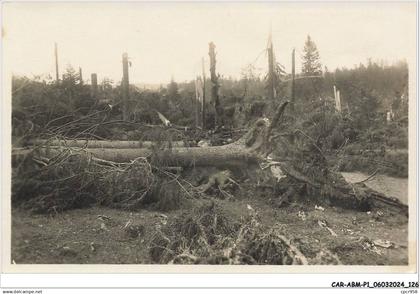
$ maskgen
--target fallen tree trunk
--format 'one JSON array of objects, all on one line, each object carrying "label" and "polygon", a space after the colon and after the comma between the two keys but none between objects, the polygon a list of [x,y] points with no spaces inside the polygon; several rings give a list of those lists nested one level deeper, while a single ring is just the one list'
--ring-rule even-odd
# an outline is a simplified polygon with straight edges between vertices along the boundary
[{"label": "fallen tree trunk", "polygon": [[117,162],[128,162],[139,157],[148,157],[170,166],[234,166],[245,165],[257,162],[260,158],[248,149],[238,144],[230,144],[225,146],[205,147],[181,147],[177,148],[160,150],[156,152],[149,149],[93,149],[89,149],[89,152],[96,157]]},{"label": "fallen tree trunk", "polygon": [[[52,158],[66,151],[77,153],[86,152],[86,155],[90,155],[96,158],[119,163],[129,162],[137,158],[142,157],[148,158],[154,161],[157,161],[166,166],[179,166],[183,167],[196,166],[206,166],[227,167],[248,165],[257,163],[262,158],[248,149],[236,144],[232,145],[230,144],[225,146],[205,147],[181,147],[170,149],[157,150],[152,150],[148,148],[128,149],[106,148],[91,148],[82,150],[70,149],[64,149],[58,146],[54,146],[47,148],[42,148],[34,153],[45,158]],[[20,155],[27,154],[29,150],[20,150]]]},{"label": "fallen tree trunk", "polygon": [[[67,150],[70,152],[85,152],[97,158],[121,163],[128,162],[140,157],[145,157],[169,166],[216,166],[221,167],[242,166],[257,163],[265,159],[269,135],[273,128],[273,124],[277,124],[285,109],[287,101],[277,109],[277,111],[271,124],[268,119],[261,119],[257,120],[248,132],[241,138],[237,141],[223,146],[195,147],[181,147],[156,149],[142,148],[129,148],[125,149],[120,147],[114,148],[90,148],[95,145],[86,146],[86,140],[76,141],[75,145],[79,145],[80,148],[69,148],[69,145],[61,145],[47,144],[48,140],[44,142],[46,146],[40,146],[34,152],[42,157],[51,158]],[[30,149],[16,151],[22,156],[29,153]]]},{"label": "fallen tree trunk", "polygon": [[40,139],[29,141],[29,145],[54,146],[65,146],[69,147],[90,148],[104,148],[119,149],[142,148],[150,148],[154,146],[160,146],[162,145],[170,147],[184,147],[186,146],[185,142],[181,141],[175,141],[171,142],[167,141],[162,142],[142,141],[124,141],[116,140],[118,141],[98,140],[80,140],[82,139],[74,140],[60,140],[56,139],[52,140]]},{"label": "fallen tree trunk", "polygon": [[120,163],[129,162],[140,157],[144,157],[168,166],[212,166],[223,167],[242,166],[251,164],[255,164],[264,159],[259,151],[264,141],[263,135],[268,126],[268,121],[261,119],[254,126],[243,138],[233,143],[221,146],[197,147],[182,147],[155,149],[145,148],[71,148],[64,145],[49,145],[32,150],[30,149],[17,149],[13,151],[15,155],[23,156],[33,151],[34,154],[45,158],[52,158],[59,155],[64,152],[83,153],[101,159]]}]

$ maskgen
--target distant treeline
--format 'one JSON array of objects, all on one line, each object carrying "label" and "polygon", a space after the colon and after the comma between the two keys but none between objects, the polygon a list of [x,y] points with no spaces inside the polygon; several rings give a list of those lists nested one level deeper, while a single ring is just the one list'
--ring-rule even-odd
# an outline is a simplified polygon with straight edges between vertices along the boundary
[{"label": "distant treeline", "polygon": [[[305,112],[311,109],[313,103],[319,104],[319,100],[333,105],[333,86],[340,90],[344,114],[348,113],[367,124],[379,116],[383,118],[386,112],[392,110],[398,119],[407,116],[408,86],[408,64],[402,61],[391,65],[385,65],[369,61],[367,65],[361,64],[351,69],[338,69],[332,73],[326,70],[319,74],[319,78],[307,78],[302,74],[296,76],[295,89],[296,112]],[[25,120],[42,127],[54,120],[67,115],[73,118],[109,108],[109,117],[118,118],[121,114],[121,87],[108,79],[102,80],[96,92],[92,93],[90,85],[83,83],[73,67],[69,67],[59,82],[42,80],[38,78],[31,78],[14,76],[12,82],[13,118],[20,121]],[[140,122],[159,123],[155,110],[161,112],[173,122],[182,125],[193,125],[195,118],[194,112],[195,102],[195,81],[180,83],[173,82],[157,90],[139,89],[132,85],[130,89],[130,120]],[[225,115],[234,121],[235,111],[244,107],[259,116],[268,102],[267,94],[266,79],[255,74],[251,66],[244,70],[240,79],[220,78],[220,101],[225,110]],[[278,102],[291,99],[291,74],[281,76],[276,86]],[[206,87],[208,116],[212,116],[210,86]]]}]

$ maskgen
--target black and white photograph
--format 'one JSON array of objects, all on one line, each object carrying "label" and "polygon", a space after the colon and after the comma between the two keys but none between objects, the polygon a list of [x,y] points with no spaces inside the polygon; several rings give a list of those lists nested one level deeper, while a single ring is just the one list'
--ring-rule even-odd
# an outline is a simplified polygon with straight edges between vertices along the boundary
[{"label": "black and white photograph", "polygon": [[2,3],[3,83],[4,106],[1,111],[9,126],[6,132],[7,160],[2,169],[8,184],[2,191],[3,235],[3,267],[13,272],[31,271],[31,266],[61,265],[55,271],[66,271],[66,266],[95,265],[100,272],[108,265],[119,265],[115,270],[130,266],[130,271],[158,268],[164,264],[167,272],[210,270],[214,272],[267,271],[316,271],[325,267],[334,272],[365,266],[371,271],[415,272],[417,259],[416,144],[416,2],[42,2],[12,2]]}]

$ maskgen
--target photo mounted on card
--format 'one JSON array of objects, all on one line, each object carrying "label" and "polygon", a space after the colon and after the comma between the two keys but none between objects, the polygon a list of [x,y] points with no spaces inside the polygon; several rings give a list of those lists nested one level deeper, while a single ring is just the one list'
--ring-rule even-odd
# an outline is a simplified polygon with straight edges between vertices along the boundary
[{"label": "photo mounted on card", "polygon": [[14,2],[3,3],[3,96],[2,117],[7,128],[3,141],[5,148],[2,175],[3,271],[11,273],[41,272],[46,273],[156,272],[169,273],[292,273],[314,272],[337,273],[403,273],[415,271],[417,258],[416,147],[416,2],[257,2],[72,2]]}]

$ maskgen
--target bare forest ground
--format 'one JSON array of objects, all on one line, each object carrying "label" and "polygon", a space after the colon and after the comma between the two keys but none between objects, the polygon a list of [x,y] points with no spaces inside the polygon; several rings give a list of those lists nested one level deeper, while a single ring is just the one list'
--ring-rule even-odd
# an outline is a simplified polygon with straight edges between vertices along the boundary
[{"label": "bare forest ground", "polygon": [[[229,223],[239,224],[233,232],[233,239],[239,231],[239,225],[252,213],[265,231],[275,228],[307,258],[309,264],[381,265],[405,265],[409,262],[407,253],[408,221],[406,216],[387,211],[362,212],[329,206],[315,207],[316,203],[311,202],[293,203],[286,207],[278,208],[273,205],[273,200],[262,191],[247,187],[245,182],[242,189],[235,192],[233,198],[227,199],[208,197],[183,201],[179,209],[163,212],[152,209],[143,209],[133,212],[96,206],[89,208],[71,210],[52,215],[35,215],[22,208],[14,208],[12,214],[12,261],[18,264],[32,264],[36,263],[51,264],[55,263],[62,264],[136,264],[161,262],[162,252],[156,257],[156,236],[158,232],[168,232],[175,229],[180,221],[190,218],[200,217],[200,208],[208,211],[215,207],[216,216],[225,216]],[[403,195],[407,189],[407,181],[393,178],[393,181],[381,181],[381,187],[387,191],[396,191],[396,194]],[[229,263],[225,260],[198,259],[193,263]],[[167,234],[168,239],[174,238]],[[395,186],[397,180],[401,183]]]},{"label": "bare forest ground", "polygon": [[[408,73],[407,65],[385,68],[371,64],[359,68],[326,73],[321,84],[301,80],[296,86],[296,99],[292,111],[286,110],[287,100],[277,107],[265,98],[266,79],[220,80],[224,93],[222,109],[216,108],[203,118],[206,131],[189,126],[195,125],[195,82],[177,84],[173,81],[168,86],[157,91],[142,91],[129,87],[130,104],[122,106],[121,89],[105,82],[97,94],[70,67],[60,83],[48,83],[21,77],[13,77],[12,143],[12,262],[19,264],[84,264],[264,264],[287,265],[295,264],[404,265],[408,263],[407,241],[408,235],[407,206],[389,197],[395,197],[407,204],[408,148],[408,104],[402,100]],[[74,139],[123,142],[129,140],[136,143],[153,142],[144,154],[138,154],[139,148],[121,150],[105,148],[110,158],[98,156],[85,144],[76,148],[61,142]],[[349,98],[351,107],[338,114],[330,92],[334,85]],[[385,104],[392,103],[396,113],[395,120],[387,124]],[[184,152],[172,151],[172,142],[186,146]],[[196,170],[196,155],[207,164]],[[237,158],[238,153],[254,160],[250,163]],[[358,183],[372,173],[377,175],[364,184]],[[234,169],[223,165],[230,159]],[[279,97],[289,97],[285,88]],[[130,118],[126,118],[125,108],[130,108]],[[224,125],[218,125],[216,118],[220,118]],[[339,172],[345,172],[346,182]],[[230,145],[213,149],[208,147]],[[100,103],[98,97],[107,98]]]}]

